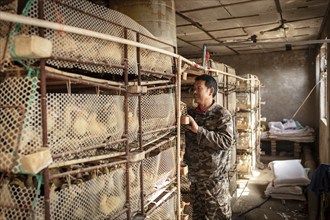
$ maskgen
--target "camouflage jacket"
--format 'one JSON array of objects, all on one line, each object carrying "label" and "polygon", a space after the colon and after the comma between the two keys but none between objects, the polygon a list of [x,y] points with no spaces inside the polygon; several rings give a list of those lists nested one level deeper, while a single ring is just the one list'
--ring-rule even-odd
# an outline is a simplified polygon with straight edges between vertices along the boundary
[{"label": "camouflage jacket", "polygon": [[197,133],[197,134],[188,130],[185,132],[186,140],[186,145],[185,160],[188,165],[189,175],[192,181],[197,181],[209,179],[218,179],[227,176],[230,164],[230,152],[233,140],[233,126],[231,114],[226,109],[219,105],[214,103],[206,112],[201,112],[196,109],[190,109],[188,112],[195,120],[199,127]]}]

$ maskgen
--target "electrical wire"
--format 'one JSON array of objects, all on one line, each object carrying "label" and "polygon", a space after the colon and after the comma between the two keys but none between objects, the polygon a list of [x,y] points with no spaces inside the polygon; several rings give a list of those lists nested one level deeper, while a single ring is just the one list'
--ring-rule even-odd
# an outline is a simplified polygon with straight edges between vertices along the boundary
[{"label": "electrical wire", "polygon": [[295,117],[301,108],[305,103],[310,96],[312,92],[313,92],[317,85],[321,83],[321,80],[322,82],[325,78],[323,75],[322,77],[315,85],[311,90],[302,103],[291,118],[292,119]]},{"label": "electrical wire", "polygon": [[244,216],[244,215],[253,210],[260,207],[261,206],[268,201],[271,197],[270,196],[268,197],[263,201],[259,204],[253,207],[238,215],[238,217]]}]

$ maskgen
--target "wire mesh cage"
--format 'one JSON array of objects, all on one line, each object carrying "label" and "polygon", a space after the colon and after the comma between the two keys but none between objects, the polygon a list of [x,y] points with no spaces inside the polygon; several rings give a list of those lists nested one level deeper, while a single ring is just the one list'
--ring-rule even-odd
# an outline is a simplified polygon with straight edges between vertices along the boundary
[{"label": "wire mesh cage", "polygon": [[[136,22],[127,16],[115,11],[102,6],[97,5],[87,0],[77,1],[72,1],[68,0],[58,1],[47,0],[43,1],[43,12],[39,11],[38,0],[29,0],[26,5],[25,10],[25,15],[34,18],[39,18],[40,13],[44,15],[43,19],[63,25],[67,25],[109,35],[120,38],[125,38],[132,41],[137,41],[137,33],[141,34],[139,41],[145,44],[174,52],[173,47],[159,41],[149,32]],[[51,59],[47,59],[47,64],[59,68],[82,70],[94,73],[123,74],[125,56],[125,49],[123,44],[109,41],[93,37],[88,37],[83,35],[70,33],[59,30],[45,29],[44,38],[50,41],[52,45]],[[140,63],[144,70],[142,74],[150,75],[150,71],[154,71],[173,75],[172,71],[173,61],[171,57],[157,52],[152,52],[148,50],[141,50],[141,54],[137,54],[137,47],[128,46],[127,56],[128,64],[128,73],[137,75],[137,56],[141,56]],[[13,58],[17,57],[16,53],[19,49],[15,43],[15,38],[22,36],[39,36],[39,28],[34,26],[16,24],[12,26],[10,33],[8,33],[8,26],[4,31],[0,38],[8,47],[6,51],[6,46],[1,47],[5,55],[3,56],[6,63],[10,62],[10,54]],[[29,65],[35,64],[36,59],[28,59],[23,61]],[[9,34],[9,39],[7,43],[6,39]]]},{"label": "wire mesh cage", "polygon": [[256,125],[256,111],[250,110],[252,111],[246,112],[237,112],[236,121],[236,125],[237,129],[254,129]]},{"label": "wire mesh cage", "polygon": [[38,218],[42,215],[39,205],[43,204],[43,200],[39,194],[39,189],[33,185],[33,181],[32,176],[27,176],[19,175],[21,176],[5,177],[0,181],[0,219],[11,219],[15,220],[24,219],[44,219],[42,218]]},{"label": "wire mesh cage", "polygon": [[[123,96],[102,95],[94,94],[77,94],[55,93],[47,93],[48,144],[54,156],[55,155],[72,151],[79,151],[79,157],[95,155],[97,149],[84,151],[86,148],[100,144],[110,142],[121,138],[124,132],[124,111]],[[63,157],[59,160],[65,160],[72,159],[73,155],[68,155]],[[118,145],[113,145],[108,147],[117,150],[124,150],[118,148]]]},{"label": "wire mesh cage", "polygon": [[130,165],[129,171],[129,175],[130,181],[129,179],[130,185],[130,200],[131,216],[135,216],[136,214],[140,213],[142,209],[141,206],[141,193],[140,174],[141,170],[140,167],[140,162],[136,163],[134,163]]},{"label": "wire mesh cage", "polygon": [[24,119],[24,115],[25,109],[23,104],[19,106],[0,106],[0,138],[1,136],[0,143],[0,171],[4,171],[8,172],[13,169],[17,162],[16,162],[21,134]]},{"label": "wire mesh cage", "polygon": [[[47,145],[55,162],[49,172],[62,173],[55,166],[69,162],[79,167],[75,159],[85,158],[89,161],[95,156],[118,152],[124,154],[126,150],[133,151],[139,142],[139,127],[141,126],[142,147],[148,148],[148,145],[175,131],[176,125],[175,89],[154,88],[148,85],[148,92],[140,98],[136,95],[128,95],[122,88],[104,95],[91,93],[87,94],[55,91],[46,94],[46,115],[47,128],[43,127],[41,107],[41,86],[49,86],[41,83],[38,76],[26,76],[5,77],[0,83],[0,153],[0,171],[9,171],[20,172],[20,164],[17,155],[26,155],[34,153],[43,146],[42,129],[47,129]],[[174,183],[176,172],[176,140],[172,139],[152,152],[142,162],[130,163],[128,171],[124,165],[93,171],[84,172],[79,175],[54,178],[50,178],[50,211],[51,219],[127,219],[127,209],[131,210],[131,217],[141,212],[141,196],[145,196],[146,203],[150,203]],[[166,77],[171,78],[175,76],[172,69],[174,62],[171,56],[143,49],[139,51],[136,47],[128,46],[114,42],[45,28],[45,38],[52,43],[52,55],[46,59],[46,65],[79,74],[123,74],[125,67],[124,62],[128,63],[128,74],[138,75],[138,59],[141,66],[141,76]],[[44,20],[72,26],[138,42],[173,52],[173,47],[159,41],[144,28],[128,17],[110,9],[93,4],[89,1],[54,0],[28,0],[22,14],[29,17],[38,18],[40,14],[44,14]],[[0,219],[45,219],[45,211],[46,207],[44,194],[40,195],[36,187],[14,184],[10,181],[0,182]],[[24,66],[29,70],[40,64],[38,59],[31,57],[19,57],[16,53],[18,49],[15,44],[16,37],[25,36],[30,37],[39,35],[39,27],[16,24],[0,21],[0,53],[1,58],[0,71],[5,73],[13,67]],[[167,200],[152,213],[152,219],[176,219],[176,195]],[[17,14],[17,0],[14,0],[0,6],[1,10]],[[143,171],[144,187],[141,187],[141,167]],[[125,119],[128,123],[128,131],[125,133]],[[111,76],[115,81],[122,78],[119,76]],[[128,111],[126,112],[126,97],[128,97]],[[137,76],[129,76],[134,80]],[[142,120],[139,125],[139,116]],[[92,163],[86,166],[96,165]]]},{"label": "wire mesh cage", "polygon": [[50,198],[51,218],[56,219],[126,219],[125,205],[126,199],[126,183],[125,168],[119,167],[120,168],[111,169],[105,168],[95,171],[95,170],[75,178],[68,176],[63,180],[55,179],[51,181],[52,184],[50,190]]},{"label": "wire mesh cage", "polygon": [[144,134],[143,139],[144,143],[145,143],[153,139],[159,139],[160,134],[168,133],[172,130],[169,129],[166,131],[153,132],[153,131],[164,128],[168,128],[174,125],[176,120],[175,115],[175,95],[174,91],[170,90],[166,91],[162,90],[155,90],[148,92],[148,94],[141,97],[141,102],[142,130]]},{"label": "wire mesh cage", "polygon": [[237,142],[237,149],[250,149],[255,147],[257,139],[257,133],[254,131],[250,131],[246,132],[240,132],[238,133]]},{"label": "wire mesh cage", "polygon": [[[39,81],[37,76],[28,76],[26,77],[6,77],[0,84],[0,106],[22,106],[25,110],[24,114],[16,112],[12,112],[1,118],[2,122],[0,126],[3,134],[3,147],[6,154],[0,155],[8,160],[9,157],[18,159],[19,155],[25,155],[35,153],[38,148],[42,146],[41,141],[41,122],[40,101],[40,97],[38,91],[39,86],[38,85]],[[16,160],[15,167],[13,167],[12,171],[19,172],[19,165],[18,160]],[[4,108],[1,113],[5,113]],[[20,122],[23,126],[18,126]],[[19,140],[16,140],[18,136]]]},{"label": "wire mesh cage", "polygon": [[[56,159],[56,161],[73,159],[75,157],[85,157],[95,155],[96,150],[83,150],[89,147],[114,141],[119,139],[123,136],[125,116],[124,109],[124,97],[113,95],[85,94],[57,93],[47,93],[47,123],[48,145],[53,156],[62,154],[61,158]],[[36,152],[37,148],[42,147],[41,130],[41,109],[39,89],[39,81],[37,77],[8,77],[0,84],[1,92],[0,105],[21,105],[25,106],[26,110],[17,153],[22,154],[28,154]],[[155,130],[162,128],[167,128],[174,125],[175,121],[175,113],[174,92],[165,92],[160,90],[156,90],[142,97],[141,115],[142,113],[142,130],[147,134],[143,136],[143,141],[149,141],[152,139],[157,139],[157,135],[165,131],[150,133]],[[128,136],[129,142],[136,142],[138,139],[138,100],[136,96],[129,97],[128,120]],[[12,127],[15,132],[9,132],[9,127],[13,122],[10,114],[6,114],[1,125],[2,132],[6,132],[8,134],[2,137],[9,137],[11,141],[16,140],[15,135],[19,131],[16,126]],[[109,150],[124,151],[123,145],[108,145]],[[13,153],[17,146],[7,144],[1,148],[9,148],[3,152]],[[70,152],[78,152],[76,156],[75,154],[63,154]],[[16,117],[16,125],[20,119]],[[2,142],[7,142],[10,140],[4,140]]]},{"label": "wire mesh cage", "polygon": [[175,154],[176,156],[175,140],[171,140],[173,141],[167,142],[163,147],[169,148],[158,153],[155,155],[151,155],[145,159],[143,164],[144,192],[146,196],[146,201],[152,201],[156,197],[163,191],[164,187],[168,185],[171,178],[175,177],[176,169],[176,159]]},{"label": "wire mesh cage", "polygon": [[151,214],[147,216],[147,219],[155,219],[170,220],[177,219],[176,214],[177,195],[173,195],[173,196],[154,210]]}]

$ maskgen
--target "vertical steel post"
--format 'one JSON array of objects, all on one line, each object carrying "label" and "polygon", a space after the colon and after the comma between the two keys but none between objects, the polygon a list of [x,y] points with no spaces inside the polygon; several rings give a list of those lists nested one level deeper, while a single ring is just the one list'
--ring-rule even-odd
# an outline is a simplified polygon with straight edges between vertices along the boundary
[{"label": "vertical steel post", "polygon": [[181,68],[182,64],[182,60],[181,55],[178,59],[177,67],[176,88],[176,111],[177,133],[176,152],[176,160],[177,168],[176,166],[177,172],[177,219],[180,220],[181,217],[180,214],[181,209],[180,205],[181,193],[180,174],[180,166],[181,168],[180,159],[180,155],[181,145],[180,147],[181,140],[181,136],[180,132],[181,128],[181,119],[180,121],[181,114],[180,110],[181,90],[181,74],[182,70]]},{"label": "vertical steel post", "polygon": [[[126,144],[125,148],[127,161],[126,162],[126,199],[127,215],[127,219],[130,219],[131,217],[130,195],[130,182],[129,171],[130,167],[129,156],[129,151],[128,130],[128,95],[127,91],[128,85],[128,45],[124,43],[124,79],[125,83],[126,91],[124,95],[124,110],[125,116],[124,121],[125,119],[124,130],[125,134],[127,141],[126,139]],[[128,32],[127,28],[124,28],[124,38],[128,40]]]},{"label": "vertical steel post", "polygon": [[[40,79],[41,101],[41,108],[42,130],[42,145],[43,147],[47,147],[48,143],[47,134],[47,109],[46,84],[46,80],[45,65],[46,59],[40,59]],[[45,219],[48,220],[51,218],[50,213],[50,200],[49,179],[49,169],[48,167],[44,169],[44,187],[45,209]],[[39,0],[38,3],[39,19],[44,19],[44,2],[43,0]],[[44,28],[39,28],[39,35],[40,37],[44,37]]]},{"label": "vertical steel post", "polygon": [[[141,215],[144,216],[145,216],[144,204],[144,180],[143,175],[144,177],[143,166],[144,162],[143,159],[140,163],[140,187]],[[138,134],[139,141],[140,151],[143,151],[142,134],[142,127],[141,102],[142,97],[141,96],[141,92],[138,96],[138,112],[139,132],[139,136]],[[137,54],[137,58],[138,76],[138,86],[141,86],[141,48],[137,47],[137,51],[136,49]],[[136,36],[137,42],[140,42],[140,35],[138,32]]]},{"label": "vertical steel post", "polygon": [[202,67],[205,68],[206,64],[206,46],[207,48],[206,44],[203,44],[203,52],[202,63]]}]

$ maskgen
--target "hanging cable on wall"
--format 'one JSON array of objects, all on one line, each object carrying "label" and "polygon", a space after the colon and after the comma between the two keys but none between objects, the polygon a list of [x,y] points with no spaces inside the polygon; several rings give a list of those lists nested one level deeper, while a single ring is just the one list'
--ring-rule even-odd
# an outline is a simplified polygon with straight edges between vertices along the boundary
[{"label": "hanging cable on wall", "polygon": [[295,117],[301,108],[305,103],[312,93],[318,84],[320,84],[325,78],[323,75],[322,77],[314,86],[306,97],[302,103],[296,111],[291,118],[292,119]]}]

